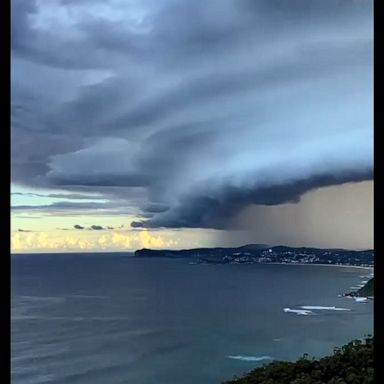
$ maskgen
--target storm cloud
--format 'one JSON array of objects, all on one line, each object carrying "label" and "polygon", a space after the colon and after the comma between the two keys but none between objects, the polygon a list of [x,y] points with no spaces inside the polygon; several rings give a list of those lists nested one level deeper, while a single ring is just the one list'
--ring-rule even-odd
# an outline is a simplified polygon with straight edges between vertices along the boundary
[{"label": "storm cloud", "polygon": [[68,190],[68,199],[81,199],[88,193],[96,193],[109,203],[58,203],[38,208],[24,206],[24,210],[117,208],[133,210],[137,217],[131,227],[208,228],[231,228],[235,216],[251,205],[276,205],[300,201],[303,194],[322,187],[371,180],[373,176],[372,65],[372,1],[359,0],[276,0],[152,1],[64,1],[12,0],[11,42],[12,78],[11,118],[12,132],[12,181],[21,185],[51,189],[51,197],[62,196],[54,190]]}]

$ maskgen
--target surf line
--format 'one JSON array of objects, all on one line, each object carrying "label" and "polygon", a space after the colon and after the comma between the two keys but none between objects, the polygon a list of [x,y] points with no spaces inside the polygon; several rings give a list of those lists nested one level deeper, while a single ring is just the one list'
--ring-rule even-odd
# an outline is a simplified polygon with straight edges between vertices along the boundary
[{"label": "surf line", "polygon": [[232,359],[237,360],[248,361],[252,362],[259,361],[268,360],[272,360],[272,357],[268,356],[254,356],[236,355],[230,355],[226,357]]}]

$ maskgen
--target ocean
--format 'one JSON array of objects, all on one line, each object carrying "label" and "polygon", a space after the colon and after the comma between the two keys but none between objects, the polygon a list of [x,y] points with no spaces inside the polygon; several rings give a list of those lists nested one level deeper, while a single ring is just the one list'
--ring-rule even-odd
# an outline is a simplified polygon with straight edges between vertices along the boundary
[{"label": "ocean", "polygon": [[190,265],[186,259],[146,258],[140,259],[120,254],[48,254],[44,255],[13,255],[11,261],[11,376],[13,384],[61,383],[102,384],[218,384],[273,360],[295,360],[305,353],[318,357],[331,353],[335,347],[373,333],[373,303],[356,303],[353,299],[337,296],[369,279],[370,270],[330,266],[268,265],[222,265],[204,264]]}]

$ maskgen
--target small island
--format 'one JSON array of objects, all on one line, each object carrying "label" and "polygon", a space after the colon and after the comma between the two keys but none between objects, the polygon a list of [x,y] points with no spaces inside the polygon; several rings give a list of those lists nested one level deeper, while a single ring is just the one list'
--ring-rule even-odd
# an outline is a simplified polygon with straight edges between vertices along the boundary
[{"label": "small island", "polygon": [[368,337],[364,340],[355,340],[340,348],[335,348],[333,356],[327,356],[320,359],[309,358],[306,354],[301,358],[295,362],[276,361],[255,369],[241,377],[228,381],[222,384],[272,384],[274,383],[285,384],[369,384],[374,383],[374,366],[373,347],[374,341],[373,337]]}]

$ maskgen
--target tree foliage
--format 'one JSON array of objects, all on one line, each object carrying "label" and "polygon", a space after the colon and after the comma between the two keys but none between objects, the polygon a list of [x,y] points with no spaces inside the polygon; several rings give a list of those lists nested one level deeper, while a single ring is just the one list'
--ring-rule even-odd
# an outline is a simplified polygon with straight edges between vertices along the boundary
[{"label": "tree foliage", "polygon": [[357,292],[359,296],[374,296],[374,278],[372,278],[363,286],[365,287],[360,288]]},{"label": "tree foliage", "polygon": [[306,354],[301,358],[295,362],[288,362],[276,361],[253,370],[241,378],[235,378],[223,384],[273,384],[277,383],[282,384],[370,384],[374,382],[373,375],[373,337],[368,337],[363,341],[359,340],[355,340],[339,348],[334,348],[334,354],[320,359],[309,358]]}]

